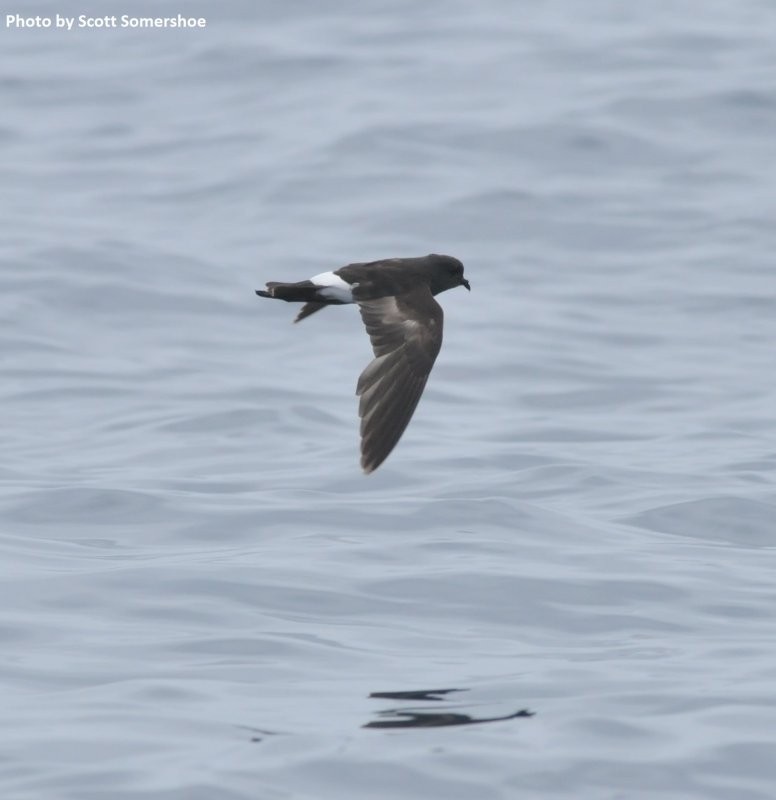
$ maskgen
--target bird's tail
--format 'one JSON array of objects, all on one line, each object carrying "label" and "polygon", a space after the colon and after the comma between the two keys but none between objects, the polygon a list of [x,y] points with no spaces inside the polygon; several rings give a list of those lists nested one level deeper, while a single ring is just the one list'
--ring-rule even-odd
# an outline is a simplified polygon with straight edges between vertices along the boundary
[{"label": "bird's tail", "polygon": [[298,322],[331,303],[332,301],[322,301],[317,292],[319,288],[309,280],[295,283],[270,282],[266,283],[266,290],[256,290],[256,295],[293,302],[305,302],[305,304],[293,322]]},{"label": "bird's tail", "polygon": [[267,297],[292,302],[312,302],[320,300],[317,293],[319,288],[309,280],[294,283],[270,282],[266,283],[266,290],[257,290],[256,294],[263,297]]}]

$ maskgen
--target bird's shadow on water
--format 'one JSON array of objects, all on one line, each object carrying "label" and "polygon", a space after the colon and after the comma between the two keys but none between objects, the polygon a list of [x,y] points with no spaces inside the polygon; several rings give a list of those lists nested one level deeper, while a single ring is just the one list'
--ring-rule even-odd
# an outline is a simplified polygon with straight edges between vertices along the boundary
[{"label": "bird's shadow on water", "polygon": [[[397,706],[376,712],[379,719],[368,722],[360,727],[369,729],[428,728],[477,724],[532,717],[536,713],[526,709],[521,709],[509,714],[498,716],[478,716],[453,710],[449,707],[438,707],[433,710],[423,706]],[[468,691],[467,689],[452,688],[446,689],[370,692],[369,699],[438,703],[446,701],[451,694]],[[251,742],[261,742],[268,736],[277,735],[280,731],[269,731],[240,725],[253,734]]]}]

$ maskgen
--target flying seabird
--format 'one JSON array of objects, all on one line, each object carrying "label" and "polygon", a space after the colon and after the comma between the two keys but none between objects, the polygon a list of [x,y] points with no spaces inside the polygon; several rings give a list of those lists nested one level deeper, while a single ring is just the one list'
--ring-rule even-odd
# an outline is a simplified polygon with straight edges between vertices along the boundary
[{"label": "flying seabird", "polygon": [[360,398],[361,466],[367,474],[379,467],[396,445],[411,419],[441,346],[443,334],[443,310],[433,297],[441,292],[459,286],[470,289],[462,263],[452,256],[432,254],[414,258],[395,258],[347,265],[296,283],[266,282],[266,290],[256,290],[258,296],[305,303],[293,322],[298,322],[328,305],[357,303],[376,357],[359,376],[356,393]]}]

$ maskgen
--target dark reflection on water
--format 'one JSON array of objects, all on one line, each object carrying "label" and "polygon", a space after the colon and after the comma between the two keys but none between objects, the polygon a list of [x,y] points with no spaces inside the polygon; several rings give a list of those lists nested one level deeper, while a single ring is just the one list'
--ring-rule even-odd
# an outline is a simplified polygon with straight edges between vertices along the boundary
[{"label": "dark reflection on water", "polygon": [[[413,707],[396,707],[376,712],[379,719],[363,724],[362,728],[380,729],[399,728],[427,728],[466,725],[531,717],[536,714],[526,708],[508,714],[497,716],[477,716],[473,713],[463,713],[459,711],[438,709],[428,711]],[[369,699],[383,699],[440,702],[453,693],[465,692],[469,689],[450,688],[445,689],[374,692],[369,694]],[[260,743],[270,736],[278,735],[282,732],[241,725],[240,728],[251,733],[251,742]]]},{"label": "dark reflection on water", "polygon": [[376,692],[370,693],[369,697],[374,698],[400,700],[425,700],[434,701],[443,699],[442,695],[446,695],[455,692],[469,691],[465,689],[441,689],[437,690],[421,690],[388,692]]},{"label": "dark reflection on water", "polygon": [[[395,708],[377,712],[380,719],[364,724],[363,728],[419,728],[464,725],[500,721],[523,717],[533,717],[535,712],[524,709],[506,715],[491,717],[478,717],[471,714],[440,710],[428,711],[409,708]],[[370,698],[405,700],[440,701],[447,695],[456,692],[468,691],[465,689],[443,689],[439,690],[421,690],[390,692],[376,692],[369,694]]]}]

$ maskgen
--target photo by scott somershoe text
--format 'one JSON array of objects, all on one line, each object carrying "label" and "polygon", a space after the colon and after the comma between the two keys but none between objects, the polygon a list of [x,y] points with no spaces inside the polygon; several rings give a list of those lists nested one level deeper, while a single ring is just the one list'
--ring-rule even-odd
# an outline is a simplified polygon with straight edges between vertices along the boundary
[{"label": "photo by scott somershoe text", "polygon": [[83,14],[76,16],[65,16],[57,13],[53,16],[26,16],[17,13],[5,14],[5,27],[18,29],[31,28],[55,28],[68,31],[78,28],[100,29],[107,28],[205,28],[207,24],[207,19],[203,17],[186,17],[181,14],[171,17],[138,17],[125,14],[121,15],[90,16]]}]

